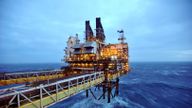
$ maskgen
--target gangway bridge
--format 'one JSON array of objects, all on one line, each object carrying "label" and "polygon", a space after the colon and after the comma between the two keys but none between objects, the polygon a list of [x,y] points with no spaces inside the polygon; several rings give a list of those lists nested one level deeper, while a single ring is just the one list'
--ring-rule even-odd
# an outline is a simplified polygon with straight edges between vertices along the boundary
[{"label": "gangway bridge", "polygon": [[[16,88],[10,89],[8,93],[8,90],[3,92],[5,92],[6,93],[0,95],[0,98],[1,108],[5,107],[6,108],[18,107],[19,108],[41,108],[52,105],[73,95],[85,90],[86,92],[86,96],[88,97],[89,92],[96,98],[94,99],[99,99],[102,97],[105,98],[106,93],[108,93],[108,102],[110,102],[110,98],[116,96],[114,95],[118,95],[118,83],[119,79],[118,79],[121,75],[126,74],[119,71],[119,72],[108,75],[107,83],[105,80],[105,75],[103,71],[99,71],[97,72],[91,73],[72,77],[61,80],[59,80],[53,83],[48,84],[40,84],[39,86],[33,87],[24,88],[20,87],[20,89]],[[103,93],[100,98],[96,97],[90,88],[95,86],[99,86],[103,88]],[[113,96],[112,94],[112,89],[115,88],[115,92]]]}]

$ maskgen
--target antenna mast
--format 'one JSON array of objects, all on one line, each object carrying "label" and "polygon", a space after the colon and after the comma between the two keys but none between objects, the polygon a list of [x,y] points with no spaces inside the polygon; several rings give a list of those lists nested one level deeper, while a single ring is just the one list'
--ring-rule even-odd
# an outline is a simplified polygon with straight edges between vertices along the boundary
[{"label": "antenna mast", "polygon": [[119,38],[118,39],[121,44],[126,43],[124,42],[126,38],[124,36],[124,32],[121,28],[121,30],[116,31],[119,33]]}]

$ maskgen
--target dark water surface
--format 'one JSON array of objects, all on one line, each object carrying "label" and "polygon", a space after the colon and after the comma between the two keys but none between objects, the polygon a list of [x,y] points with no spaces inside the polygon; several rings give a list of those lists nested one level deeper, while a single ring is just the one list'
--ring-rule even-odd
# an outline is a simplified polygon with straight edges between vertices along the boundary
[{"label": "dark water surface", "polygon": [[[119,96],[112,99],[111,103],[107,103],[107,99],[96,100],[90,95],[87,99],[84,92],[78,94],[56,104],[50,107],[51,108],[108,108],[192,108],[192,62],[139,62],[137,63],[131,63],[132,70],[129,74],[124,76],[120,78],[120,91]],[[0,65],[0,72],[18,71],[25,70],[51,69],[59,68],[63,64],[35,64],[21,65]],[[102,91],[97,90],[95,93],[98,98]],[[96,88],[92,88],[93,91]]]}]

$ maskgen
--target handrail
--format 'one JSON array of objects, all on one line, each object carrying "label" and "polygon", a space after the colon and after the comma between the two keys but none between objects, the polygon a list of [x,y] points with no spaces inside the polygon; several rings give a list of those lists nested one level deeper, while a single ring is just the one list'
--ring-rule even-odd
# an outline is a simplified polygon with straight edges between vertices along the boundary
[{"label": "handrail", "polygon": [[35,90],[39,89],[43,87],[43,88],[53,86],[54,85],[63,83],[68,82],[79,79],[91,76],[95,75],[99,75],[103,74],[103,71],[99,71],[101,72],[94,72],[96,73],[82,75],[75,77],[69,78],[55,82],[50,84],[40,85],[36,87],[30,88],[25,90],[17,91],[12,92],[14,93],[3,94],[5,95],[0,95],[0,98],[3,98],[9,96],[15,95],[19,93],[23,93]]}]

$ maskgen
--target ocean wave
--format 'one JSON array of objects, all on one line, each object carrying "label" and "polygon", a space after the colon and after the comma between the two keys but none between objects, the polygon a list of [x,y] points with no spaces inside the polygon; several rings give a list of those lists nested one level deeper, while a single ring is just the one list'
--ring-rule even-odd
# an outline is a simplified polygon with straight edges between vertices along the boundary
[{"label": "ocean wave", "polygon": [[[139,84],[134,84],[124,85],[126,84],[121,85],[123,91],[121,91],[121,96],[122,96],[131,100],[132,102],[137,103],[143,106],[152,108],[155,107],[174,107],[186,105],[184,106],[189,107],[192,103],[191,104],[192,94],[192,89],[191,87],[177,86],[170,85],[162,83],[141,83]],[[128,94],[125,96],[123,96],[123,94]]]}]

